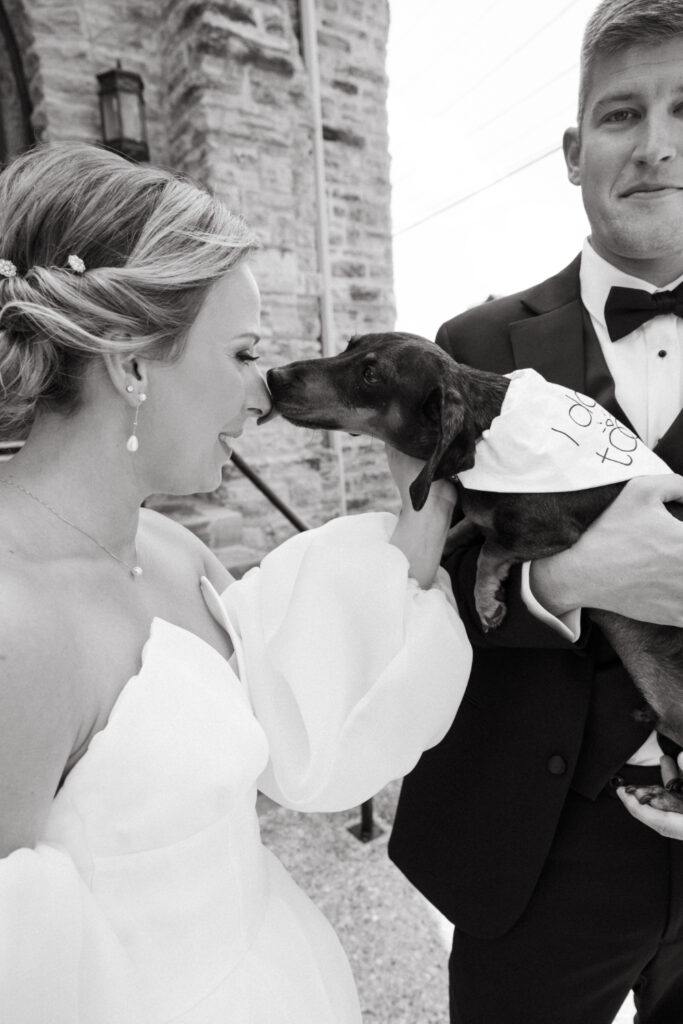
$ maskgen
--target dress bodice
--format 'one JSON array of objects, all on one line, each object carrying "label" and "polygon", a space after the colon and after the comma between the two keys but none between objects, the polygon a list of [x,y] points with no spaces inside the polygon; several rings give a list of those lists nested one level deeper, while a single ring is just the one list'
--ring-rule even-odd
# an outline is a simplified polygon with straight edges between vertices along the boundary
[{"label": "dress bodice", "polygon": [[[156,617],[142,652],[140,671],[123,686],[104,728],[93,737],[87,751],[70,772],[55,799],[49,821],[57,823],[63,804],[78,808],[88,846],[95,854],[104,856],[137,852],[161,843],[181,841],[229,810],[237,799],[252,794],[269,755],[266,737],[253,715],[246,690],[228,662],[208,643],[188,630]],[[126,827],[117,824],[119,811],[125,811]]]},{"label": "dress bodice", "polygon": [[[225,659],[206,642],[186,630],[156,618],[144,649],[141,669],[123,688],[105,728],[92,739],[89,749],[69,775],[54,802],[45,840],[67,847],[126,950],[145,994],[144,1005],[153,1020],[164,1019],[192,1005],[230,972],[260,926],[268,887],[254,806],[257,780],[269,757],[266,737],[253,715],[245,689]],[[206,903],[222,906],[230,911],[218,916]],[[183,942],[168,941],[173,936],[183,936]]]}]

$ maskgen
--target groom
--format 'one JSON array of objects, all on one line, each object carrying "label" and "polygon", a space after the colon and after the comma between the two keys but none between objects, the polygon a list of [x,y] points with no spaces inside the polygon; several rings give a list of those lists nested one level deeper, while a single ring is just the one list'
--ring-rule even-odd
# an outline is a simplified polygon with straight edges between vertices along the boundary
[{"label": "groom", "polygon": [[[482,634],[472,594],[479,546],[457,550],[446,563],[475,652],[472,676],[459,714],[443,743],[426,753],[404,784],[389,852],[402,871],[456,925],[450,967],[451,1019],[456,1024],[610,1024],[631,987],[635,994],[639,1024],[683,1023],[683,842],[663,835],[683,836],[683,816],[647,809],[641,822],[627,812],[634,802],[623,786],[660,782],[658,759],[667,743],[634,715],[643,701],[601,633],[581,617],[580,607],[605,607],[633,617],[683,626],[683,525],[667,513],[662,502],[683,499],[683,479],[675,475],[632,482],[571,550],[518,569],[508,582],[508,616],[499,630]],[[583,46],[578,126],[565,133],[564,148],[570,181],[580,187],[592,234],[571,266],[528,291],[472,309],[442,325],[436,341],[459,362],[502,373],[530,365],[554,382],[594,397],[683,475],[683,5],[677,0],[603,0],[587,26]]]}]

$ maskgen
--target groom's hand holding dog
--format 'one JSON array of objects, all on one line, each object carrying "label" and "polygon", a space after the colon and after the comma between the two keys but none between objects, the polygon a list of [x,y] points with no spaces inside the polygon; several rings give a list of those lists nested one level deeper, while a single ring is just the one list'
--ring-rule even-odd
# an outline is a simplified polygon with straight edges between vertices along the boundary
[{"label": "groom's hand holding dog", "polygon": [[533,562],[530,575],[532,589],[544,607],[557,616],[564,615],[576,608],[589,607],[606,609],[634,619],[683,628],[683,527],[665,509],[664,502],[683,501],[683,477],[673,475],[665,477],[644,477],[633,479],[572,547],[551,557]]}]

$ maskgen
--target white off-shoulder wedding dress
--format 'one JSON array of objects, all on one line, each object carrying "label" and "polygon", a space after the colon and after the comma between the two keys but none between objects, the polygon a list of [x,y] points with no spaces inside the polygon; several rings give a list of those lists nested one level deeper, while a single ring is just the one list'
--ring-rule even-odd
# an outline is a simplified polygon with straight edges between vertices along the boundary
[{"label": "white off-shoulder wedding dress", "polygon": [[138,673],[124,686],[105,728],[97,734],[56,795],[45,835],[35,850],[20,849],[0,862],[0,1021],[17,1024],[356,1024],[361,1018],[350,968],[332,928],[261,842],[255,806],[257,787],[291,808],[331,811],[356,805],[414,765],[421,751],[440,740],[454,717],[467,680],[471,654],[444,575],[426,592],[408,577],[406,557],[388,542],[394,520],[387,514],[373,514],[337,520],[285,543],[220,597],[206,580],[200,581],[209,610],[230,633],[236,652],[230,664],[197,635],[162,619],[154,619]]}]

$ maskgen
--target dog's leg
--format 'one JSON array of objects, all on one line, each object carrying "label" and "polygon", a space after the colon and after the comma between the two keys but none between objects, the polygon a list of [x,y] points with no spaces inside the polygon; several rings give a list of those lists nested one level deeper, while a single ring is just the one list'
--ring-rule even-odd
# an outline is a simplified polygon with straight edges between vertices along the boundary
[{"label": "dog's leg", "polygon": [[683,795],[667,789],[662,786],[652,785],[653,786],[629,787],[629,791],[633,793],[641,804],[647,804],[656,809],[678,813],[683,813]]},{"label": "dog's leg", "polygon": [[631,786],[627,788],[628,792],[635,796],[640,803],[649,805],[656,809],[675,813],[683,814],[683,779],[680,775],[676,760],[672,756],[666,755],[661,760],[662,784],[649,786]]},{"label": "dog's leg", "polygon": [[491,539],[487,539],[481,549],[477,563],[477,576],[474,590],[475,604],[484,632],[497,628],[502,622],[507,611],[503,585],[513,565],[521,559]]},{"label": "dog's leg", "polygon": [[566,542],[541,544],[532,542],[518,543],[514,550],[488,536],[480,552],[477,564],[477,577],[474,590],[475,603],[484,631],[497,628],[502,622],[506,613],[505,593],[503,585],[513,565],[529,560],[546,557],[564,549],[568,546]]},{"label": "dog's leg", "polygon": [[605,635],[629,674],[656,714],[656,727],[683,746],[683,630],[672,626],[665,626],[638,621],[605,610],[589,609],[588,614]]}]

